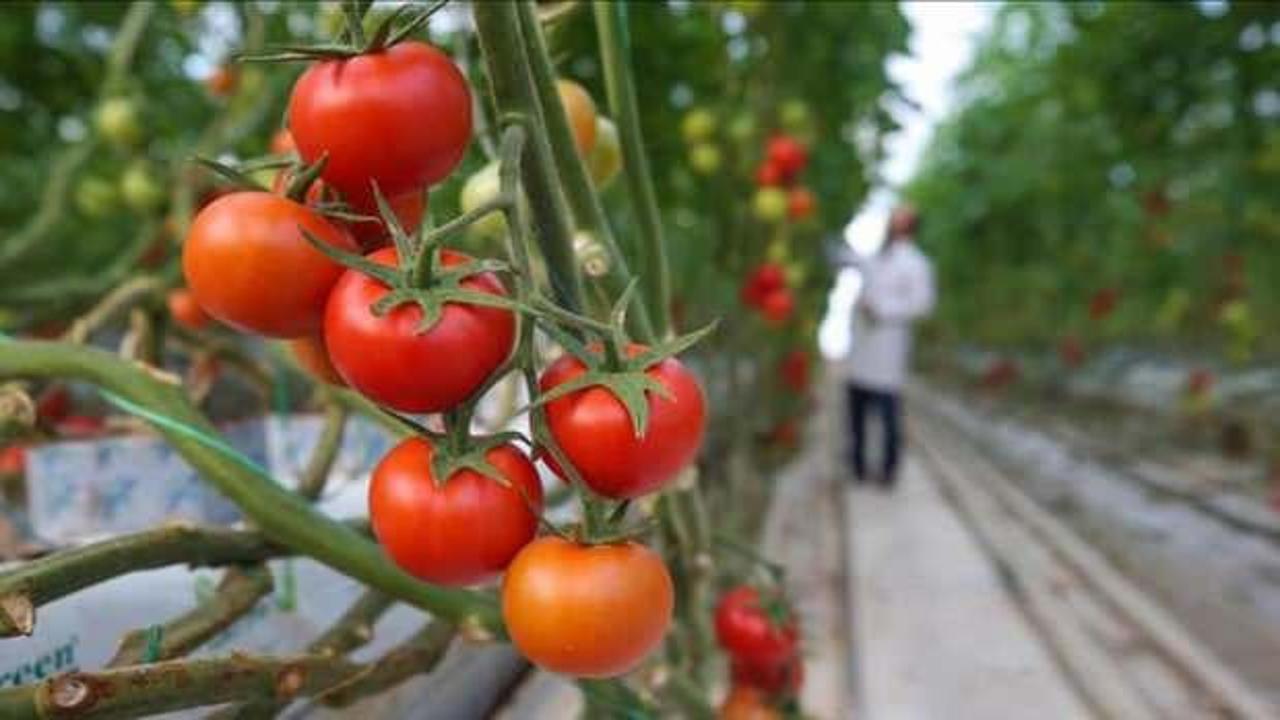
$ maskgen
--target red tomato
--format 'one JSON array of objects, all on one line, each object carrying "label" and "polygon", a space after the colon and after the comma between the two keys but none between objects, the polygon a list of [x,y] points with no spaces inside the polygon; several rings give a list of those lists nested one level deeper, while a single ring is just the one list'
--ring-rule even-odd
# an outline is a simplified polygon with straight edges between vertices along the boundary
[{"label": "red tomato", "polygon": [[671,577],[660,555],[636,542],[588,546],[547,535],[527,545],[509,566],[502,585],[502,613],[514,646],[534,664],[553,672],[580,677],[615,677],[629,672],[658,647],[671,623],[674,606],[674,592]]},{"label": "red tomato", "polygon": [[790,136],[780,134],[772,137],[768,142],[766,148],[766,157],[768,162],[776,166],[784,179],[789,180],[803,170],[808,160],[808,153],[804,145]]},{"label": "red tomato", "polygon": [[799,431],[795,419],[787,419],[776,425],[769,433],[767,437],[772,444],[785,448],[792,448],[796,447],[799,437]]},{"label": "red tomato", "polygon": [[[389,204],[401,227],[409,234],[415,233],[421,223],[427,208],[427,193],[423,190],[414,190],[389,199]],[[383,222],[379,220],[343,222],[343,224],[366,252],[382,248],[391,244],[390,234]],[[371,206],[363,206],[353,201],[353,208],[358,214],[381,218],[375,201]]]},{"label": "red tomato", "polygon": [[[391,242],[390,234],[382,220],[376,199],[370,198],[365,205],[352,202],[352,209],[355,213],[377,219],[354,221],[335,219],[330,221],[343,228],[356,240],[363,252],[368,252],[388,246]],[[426,212],[427,198],[425,191],[415,190],[387,200],[402,229],[411,234],[417,230]],[[310,207],[322,203],[331,193],[322,179],[318,179],[308,187],[304,202]],[[292,170],[285,169],[277,173],[272,183],[272,191],[278,194],[285,193],[293,177]]]},{"label": "red tomato", "polygon": [[1119,300],[1119,290],[1115,288],[1109,287],[1097,291],[1090,297],[1089,312],[1090,318],[1096,321],[1103,319],[1110,315],[1115,309]]},{"label": "red tomato", "polygon": [[[668,389],[672,398],[665,399],[652,392],[648,396],[649,418],[645,433],[638,437],[625,406],[612,392],[601,386],[587,387],[546,404],[546,417],[551,434],[586,484],[599,495],[616,499],[633,498],[656,491],[668,483],[695,458],[703,436],[706,411],[702,390],[697,380],[677,359],[667,357],[645,370],[647,375]],[[552,364],[541,376],[539,386],[543,393],[584,373],[587,367],[576,357],[565,355]],[[631,355],[639,354],[645,348],[634,346],[628,349]]]},{"label": "red tomato", "polygon": [[536,535],[543,497],[539,477],[530,460],[510,443],[490,450],[484,458],[506,479],[509,487],[469,469],[461,469],[442,482],[431,474],[431,465],[434,449],[429,440],[412,436],[393,448],[374,469],[369,490],[369,508],[372,527],[379,542],[397,564],[411,574],[426,581],[449,586],[473,585],[495,578]]},{"label": "red tomato", "polygon": [[65,384],[57,383],[47,387],[36,399],[36,414],[43,422],[55,424],[66,418],[71,409],[71,395]]},{"label": "red tomato", "polygon": [[183,250],[183,268],[187,283],[198,304],[211,315],[232,327],[273,337],[290,338],[316,333],[320,327],[328,294],[344,269],[308,244],[299,228],[304,228],[321,241],[349,251],[357,250],[348,235],[305,206],[266,192],[237,192],[220,197],[200,211],[192,221]]},{"label": "red tomato", "polygon": [[322,338],[317,336],[305,336],[288,341],[290,349],[299,365],[315,379],[329,384],[341,386],[346,385],[341,376],[333,366]]},{"label": "red tomato", "polygon": [[780,372],[784,383],[791,389],[800,392],[807,390],[810,381],[809,366],[809,353],[802,349],[794,349],[784,357],[780,367]]},{"label": "red tomato", "polygon": [[206,81],[206,87],[210,94],[216,97],[225,97],[231,94],[234,90],[238,79],[238,75],[235,69],[225,66],[220,66]]},{"label": "red tomato", "polygon": [[1202,396],[1207,394],[1212,389],[1214,382],[1214,377],[1211,371],[1201,368],[1189,372],[1186,381],[1186,394],[1193,396]]},{"label": "red tomato", "polygon": [[999,389],[1016,382],[1020,377],[1020,368],[1016,360],[1002,358],[993,361],[987,368],[982,377],[981,382],[982,386],[991,389]]},{"label": "red tomato", "polygon": [[780,720],[782,715],[770,706],[768,695],[759,689],[750,685],[742,684],[735,684],[720,708],[717,716],[719,720]]},{"label": "red tomato", "polygon": [[177,324],[192,330],[199,330],[208,326],[212,319],[197,302],[194,296],[188,289],[178,289],[170,292],[167,298],[167,306],[171,317]]},{"label": "red tomato", "polygon": [[784,175],[779,166],[772,162],[765,160],[758,168],[756,172],[756,181],[757,185],[762,187],[769,186],[779,186],[783,184],[784,180]]},{"label": "red tomato", "polygon": [[[355,271],[348,271],[333,289],[326,312],[324,334],[329,357],[348,385],[379,403],[400,411],[414,413],[438,412],[452,408],[470,396],[506,360],[514,344],[515,319],[509,310],[447,302],[436,324],[424,334],[416,330],[423,313],[417,305],[404,303],[382,316],[375,315],[369,307],[387,294],[388,288],[379,281]],[[507,294],[499,279],[491,273],[480,273],[461,282],[465,289],[497,295]],[[398,264],[395,248],[385,248],[368,256],[372,261],[391,266]],[[467,255],[447,250],[441,255],[445,268],[469,262]]]},{"label": "red tomato", "polygon": [[741,290],[741,299],[744,304],[755,307],[761,306],[765,298],[772,292],[786,287],[785,269],[777,263],[765,262],[760,265],[754,270],[749,275]]},{"label": "red tomato", "polygon": [[1086,358],[1084,348],[1077,337],[1069,335],[1062,339],[1058,348],[1059,358],[1063,365],[1069,368],[1077,368],[1083,364]]},{"label": "red tomato", "polygon": [[795,221],[805,220],[812,216],[816,207],[816,198],[809,189],[802,187],[796,187],[789,192],[788,199],[788,216]]},{"label": "red tomato", "polygon": [[24,447],[20,445],[11,445],[0,449],[0,476],[9,475],[17,475],[25,472],[26,462],[26,451]]},{"label": "red tomato", "polygon": [[778,327],[785,323],[791,316],[794,310],[794,300],[789,290],[782,288],[768,293],[761,302],[760,309],[766,323],[773,327]]},{"label": "red tomato", "polygon": [[329,160],[322,177],[352,202],[369,203],[374,181],[386,197],[393,197],[440,182],[459,164],[467,148],[472,132],[471,94],[464,76],[446,55],[424,42],[405,41],[380,51],[341,60],[327,60],[312,64],[294,85],[288,108],[288,123],[301,157],[310,164],[327,152]]},{"label": "red tomato", "polygon": [[99,417],[80,415],[70,415],[55,426],[60,434],[75,436],[92,436],[100,434],[105,430],[106,423],[104,419]]},{"label": "red tomato", "polygon": [[751,686],[773,695],[798,693],[803,684],[804,673],[802,656],[794,655],[778,663],[754,663],[734,660],[731,664],[731,677],[734,683]]},{"label": "red tomato", "polygon": [[739,586],[723,595],[715,610],[715,628],[718,642],[735,660],[756,665],[774,665],[785,661],[795,655],[799,636],[793,619],[782,625],[776,624],[762,605],[758,590],[749,586]]}]

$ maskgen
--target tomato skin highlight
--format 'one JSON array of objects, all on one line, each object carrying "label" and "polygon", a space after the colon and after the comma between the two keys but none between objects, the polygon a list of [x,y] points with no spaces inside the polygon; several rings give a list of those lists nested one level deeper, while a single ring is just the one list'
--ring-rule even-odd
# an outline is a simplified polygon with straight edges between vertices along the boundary
[{"label": "tomato skin highlight", "polygon": [[543,501],[542,487],[534,467],[524,454],[510,444],[498,446],[486,453],[486,460],[509,482],[510,488],[467,468],[458,471],[440,484],[430,471],[434,448],[428,439],[412,436],[393,448],[374,469],[369,490],[369,509],[374,535],[396,564],[420,579],[441,585],[466,586],[485,582],[499,575],[535,536]]},{"label": "tomato skin highlight", "polygon": [[798,632],[793,620],[781,626],[776,625],[761,605],[761,599],[757,590],[749,586],[740,586],[723,595],[715,610],[715,629],[718,642],[735,660],[757,666],[767,665],[771,666],[784,662],[795,655],[798,642]]},{"label": "tomato skin highlight", "polygon": [[[550,432],[584,482],[599,495],[614,499],[635,498],[661,489],[694,460],[704,433],[706,410],[702,390],[696,378],[675,358],[666,358],[648,368],[645,373],[668,389],[671,400],[648,392],[650,415],[645,433],[638,438],[624,404],[609,390],[600,386],[588,387],[547,403],[546,416]],[[576,357],[565,355],[549,366],[540,379],[540,389],[545,392],[586,372],[586,366]],[[633,356],[643,349],[634,345],[629,351]]]},{"label": "tomato skin highlight", "polygon": [[578,677],[601,678],[620,676],[632,670],[660,645],[671,623],[674,606],[673,581],[661,557],[648,547],[634,542],[588,546],[547,535],[527,545],[509,566],[502,585],[502,613],[513,643],[524,656],[545,670]]},{"label": "tomato skin highlight", "polygon": [[[325,315],[324,336],[331,361],[348,385],[381,404],[402,412],[427,413],[449,410],[470,396],[509,356],[515,341],[515,318],[509,310],[450,302],[444,305],[437,323],[421,335],[417,329],[423,311],[415,304],[401,304],[379,318],[369,307],[388,293],[388,288],[379,281],[355,271],[347,271],[333,288]],[[462,288],[504,297],[507,291],[493,273],[480,273],[461,281]],[[368,255],[369,260],[392,267],[398,262],[395,248],[385,248]],[[463,254],[445,249],[440,256],[443,267],[465,264],[471,259]]]},{"label": "tomato skin highlight", "polygon": [[266,192],[236,192],[219,197],[201,210],[192,221],[183,250],[183,273],[196,301],[208,314],[235,328],[276,338],[291,338],[318,332],[329,292],[344,269],[310,245],[299,230],[300,225],[322,242],[353,252],[357,248],[347,234],[305,206]]},{"label": "tomato skin highlight", "polygon": [[467,150],[472,130],[471,93],[465,78],[448,56],[424,42],[407,41],[379,51],[342,60],[328,60],[312,64],[294,85],[288,108],[288,124],[302,159],[311,164],[328,152],[328,162],[321,176],[354,203],[367,205],[372,201],[374,181],[387,198],[440,182],[458,165]]}]

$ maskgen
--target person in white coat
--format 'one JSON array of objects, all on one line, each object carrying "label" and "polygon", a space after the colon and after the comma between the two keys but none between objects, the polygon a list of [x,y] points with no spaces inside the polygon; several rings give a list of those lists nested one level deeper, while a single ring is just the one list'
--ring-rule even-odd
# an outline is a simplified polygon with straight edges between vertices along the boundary
[{"label": "person in white coat", "polygon": [[853,345],[844,363],[851,437],[849,460],[857,483],[866,480],[865,443],[868,413],[876,413],[882,420],[884,444],[879,482],[888,490],[894,486],[903,441],[901,395],[910,360],[913,323],[931,312],[936,301],[932,264],[914,242],[919,217],[911,207],[898,207],[891,215],[886,239],[880,250],[871,257],[851,257],[850,262],[862,272],[863,286],[854,314]]}]

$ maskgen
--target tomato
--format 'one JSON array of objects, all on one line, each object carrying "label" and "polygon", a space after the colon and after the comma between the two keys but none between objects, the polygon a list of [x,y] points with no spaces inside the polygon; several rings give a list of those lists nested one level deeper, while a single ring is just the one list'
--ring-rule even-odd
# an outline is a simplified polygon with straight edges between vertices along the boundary
[{"label": "tomato", "polygon": [[670,625],[674,606],[673,581],[660,555],[636,542],[588,546],[547,535],[527,545],[508,567],[502,586],[502,613],[514,646],[533,663],[550,671],[580,677],[615,677],[629,672],[658,647]]},{"label": "tomato", "polygon": [[714,145],[707,143],[700,143],[693,146],[690,151],[689,162],[694,171],[703,175],[710,175],[714,173],[720,168],[721,156],[719,149]]},{"label": "tomato", "polygon": [[771,618],[766,608],[762,607],[759,592],[751,586],[739,586],[723,595],[715,610],[715,629],[718,642],[735,660],[760,665],[770,665],[783,662],[796,653],[798,640],[797,628],[793,619],[779,625]]},{"label": "tomato", "polygon": [[769,162],[777,167],[785,179],[793,178],[804,169],[808,161],[808,152],[804,145],[790,136],[778,134],[769,139],[766,148],[766,156]]},{"label": "tomato", "polygon": [[205,81],[206,88],[210,94],[216,97],[227,97],[235,90],[238,78],[238,74],[235,68],[220,66]]},{"label": "tomato", "polygon": [[[342,224],[366,252],[388,246],[391,242],[390,233],[381,217],[376,201],[369,205],[363,205],[363,200],[352,199],[352,204],[356,214],[380,218],[376,220],[358,221],[342,221]],[[416,232],[426,212],[427,206],[427,193],[423,190],[414,190],[389,199],[388,203],[401,228],[410,234]]]},{"label": "tomato", "polygon": [[596,122],[596,145],[587,159],[588,168],[593,181],[597,187],[604,188],[616,177],[623,167],[623,158],[617,127],[610,119],[598,115]]},{"label": "tomato", "polygon": [[329,158],[322,177],[352,203],[367,205],[372,200],[374,182],[386,197],[394,197],[440,182],[455,168],[465,154],[472,132],[471,95],[466,79],[447,56],[428,44],[408,40],[374,53],[314,63],[297,79],[288,104],[288,124],[302,159],[311,164],[327,153]]},{"label": "tomato", "polygon": [[771,187],[783,185],[783,176],[782,172],[777,165],[768,161],[764,161],[758,168],[756,172],[756,184],[762,187]]},{"label": "tomato", "polygon": [[794,310],[794,300],[790,291],[783,288],[771,292],[765,296],[760,305],[760,310],[767,325],[776,327],[785,323],[791,316]]},{"label": "tomato", "polygon": [[791,190],[788,196],[788,217],[795,221],[803,221],[812,216],[816,207],[816,198],[809,189],[802,187],[796,187]]},{"label": "tomato", "polygon": [[240,329],[274,337],[288,338],[316,333],[320,328],[329,292],[344,269],[308,244],[300,231],[301,226],[321,241],[352,252],[357,249],[347,234],[305,206],[266,192],[237,192],[220,197],[201,210],[192,221],[183,249],[183,268],[187,283],[200,306],[220,321]]},{"label": "tomato", "polygon": [[809,353],[802,349],[794,349],[784,357],[780,366],[780,374],[787,387],[797,392],[804,392],[808,388],[810,380],[809,365]]},{"label": "tomato", "polygon": [[780,123],[788,132],[797,133],[808,129],[811,118],[809,108],[803,101],[793,99],[784,102],[779,111]]},{"label": "tomato", "polygon": [[535,467],[523,453],[509,443],[487,451],[485,459],[507,481],[507,486],[470,469],[461,469],[442,481],[432,475],[431,464],[435,447],[423,437],[410,437],[393,448],[373,470],[369,491],[369,511],[374,534],[395,563],[416,577],[432,583],[454,586],[478,584],[496,577],[535,536],[542,505],[542,489]]},{"label": "tomato", "polygon": [[90,176],[80,181],[76,187],[74,198],[77,208],[88,218],[96,219],[104,217],[111,213],[120,199],[115,185],[106,179]]},{"label": "tomato", "polygon": [[1089,304],[1089,315],[1091,319],[1096,321],[1104,319],[1114,311],[1119,301],[1119,290],[1113,287],[1109,287],[1098,290],[1091,296]]},{"label": "tomato", "polygon": [[[632,421],[623,403],[609,390],[601,386],[592,386],[556,399],[545,405],[549,431],[586,484],[599,495],[615,499],[634,498],[660,489],[692,462],[701,443],[706,416],[703,392],[696,378],[676,358],[666,358],[645,369],[646,375],[668,389],[671,399],[648,393],[649,419],[644,435],[637,437]],[[539,386],[543,393],[584,373],[587,367],[577,358],[566,354],[552,364],[541,376]],[[633,356],[644,349],[634,345],[629,351]]]},{"label": "tomato", "polygon": [[756,217],[765,222],[777,222],[786,217],[788,209],[788,195],[786,191],[775,187],[761,187],[755,194],[753,201],[753,210]]},{"label": "tomato", "polygon": [[720,708],[717,716],[719,720],[781,720],[781,714],[769,705],[769,699],[766,693],[750,685],[742,684],[735,684]]},{"label": "tomato", "polygon": [[772,428],[768,433],[766,437],[769,442],[774,445],[785,448],[794,448],[798,444],[799,436],[799,429],[794,419],[789,419],[783,421]]},{"label": "tomato", "polygon": [[[347,271],[333,289],[325,315],[324,334],[331,361],[349,385],[379,403],[400,411],[414,413],[438,412],[452,408],[470,396],[507,359],[515,340],[515,318],[509,310],[456,303],[446,303],[437,323],[423,334],[416,330],[423,313],[416,304],[402,304],[382,316],[375,315],[369,307],[387,294],[388,288],[379,281],[355,271]],[[507,293],[496,275],[482,272],[461,282],[464,289],[503,296]],[[385,248],[368,256],[372,261],[391,266],[398,262],[395,248]],[[464,254],[446,250],[440,257],[445,267],[463,264],[471,259]]]},{"label": "tomato", "polygon": [[710,110],[703,108],[694,108],[685,115],[681,123],[681,131],[685,141],[691,145],[709,140],[715,133],[717,126],[716,116]]},{"label": "tomato", "polygon": [[751,686],[772,695],[785,694],[795,695],[803,685],[804,674],[803,659],[800,655],[793,655],[783,661],[775,663],[757,663],[738,661],[731,662],[731,677],[734,683]]},{"label": "tomato", "polygon": [[191,330],[199,330],[208,326],[212,319],[198,303],[192,293],[186,289],[180,289],[170,292],[167,298],[167,305],[171,318],[178,324]]},{"label": "tomato", "polygon": [[269,149],[272,154],[281,155],[296,151],[296,144],[288,128],[281,128],[273,135],[269,145]]},{"label": "tomato", "polygon": [[138,144],[143,138],[143,130],[136,103],[132,100],[124,97],[115,97],[104,100],[96,109],[94,117],[94,125],[98,134],[110,143],[118,146],[127,147]]},{"label": "tomato", "polygon": [[120,194],[126,206],[137,213],[151,213],[162,207],[166,199],[165,189],[155,177],[145,161],[137,161],[128,166],[120,178]]},{"label": "tomato", "polygon": [[105,430],[106,424],[104,419],[99,417],[80,415],[70,415],[56,425],[56,429],[60,434],[81,437],[89,437],[101,434]]},{"label": "tomato", "polygon": [[1208,394],[1212,389],[1214,382],[1214,377],[1211,371],[1202,368],[1198,368],[1188,373],[1186,380],[1186,394],[1193,396],[1203,396]]},{"label": "tomato", "polygon": [[304,336],[287,341],[288,345],[298,365],[315,379],[329,384],[341,386],[346,384],[332,364],[322,337],[316,336]]},{"label": "tomato", "polygon": [[750,306],[759,307],[767,296],[776,290],[785,289],[787,281],[784,268],[779,264],[771,262],[766,262],[761,264],[749,275],[740,292],[742,302]]},{"label": "tomato", "polygon": [[20,445],[11,445],[0,449],[0,476],[24,474],[26,466],[26,451],[24,447]]},{"label": "tomato", "polygon": [[[468,213],[497,198],[501,190],[500,165],[495,161],[489,163],[471,175],[464,184],[459,196],[460,209],[464,213]],[[490,213],[468,227],[467,233],[478,238],[499,238],[506,234],[506,224],[504,216],[500,213]]]},{"label": "tomato", "polygon": [[66,418],[71,409],[72,403],[70,392],[65,384],[57,383],[49,386],[37,396],[35,409],[38,418],[44,422],[56,424]]},{"label": "tomato", "polygon": [[597,115],[595,104],[590,95],[582,86],[572,80],[558,79],[555,84],[566,114],[578,153],[584,157],[588,157],[596,145]]},{"label": "tomato", "polygon": [[1078,338],[1072,335],[1068,335],[1061,340],[1058,347],[1059,358],[1063,365],[1069,368],[1078,368],[1084,363],[1086,356],[1084,349]]}]

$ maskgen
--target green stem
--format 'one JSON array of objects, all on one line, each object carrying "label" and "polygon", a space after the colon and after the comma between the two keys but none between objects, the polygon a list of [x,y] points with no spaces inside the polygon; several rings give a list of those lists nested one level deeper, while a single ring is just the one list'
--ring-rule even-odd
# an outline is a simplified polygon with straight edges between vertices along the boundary
[{"label": "green stem", "polygon": [[[608,271],[604,278],[612,298],[620,297],[631,281],[631,273],[616,241],[583,159],[577,149],[556,84],[555,74],[532,3],[517,2],[519,27],[527,53],[527,61],[533,89],[537,96],[557,171],[575,221],[580,231],[588,233],[604,247],[610,256]],[[647,306],[637,297],[630,318],[639,338],[646,342],[653,342],[654,336]]]},{"label": "green stem", "polygon": [[163,423],[148,418],[184,459],[228,497],[272,540],[308,555],[332,568],[452,622],[479,622],[497,633],[502,628],[497,605],[491,596],[475,592],[440,588],[422,583],[393,565],[376,545],[336,521],[316,511],[306,501],[213,444],[218,436],[216,428],[190,406],[179,388],[156,378],[150,372],[100,350],[56,343],[23,341],[0,343],[0,377],[70,377],[94,383],[130,403],[167,418]]},{"label": "green stem", "polygon": [[516,8],[505,2],[481,2],[472,5],[475,23],[499,116],[517,116],[525,122],[528,133],[521,164],[521,174],[536,230],[535,236],[545,260],[555,299],[562,306],[578,312],[584,307],[582,287],[572,248],[572,228],[566,220],[568,214],[564,206],[551,148],[547,141],[541,111],[536,97],[532,94],[525,49],[520,34]]},{"label": "green stem", "polygon": [[671,283],[661,222],[639,120],[636,95],[632,76],[626,22],[627,7],[625,3],[593,3],[610,109],[618,126],[624,161],[624,173],[633,205],[640,238],[640,280],[644,285],[644,297],[648,302],[650,319],[659,338],[666,337],[670,331],[670,313]]}]

